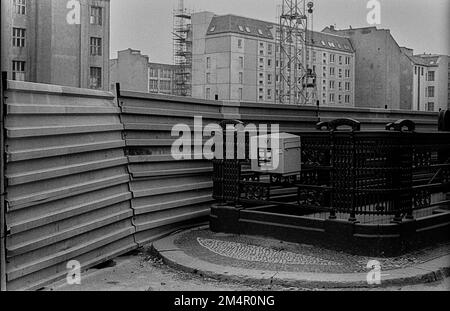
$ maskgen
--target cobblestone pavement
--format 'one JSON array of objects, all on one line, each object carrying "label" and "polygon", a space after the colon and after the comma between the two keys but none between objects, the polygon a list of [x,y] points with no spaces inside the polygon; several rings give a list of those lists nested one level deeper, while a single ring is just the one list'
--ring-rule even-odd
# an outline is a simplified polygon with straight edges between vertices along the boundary
[{"label": "cobblestone pavement", "polygon": [[209,262],[232,267],[273,271],[300,272],[329,273],[356,273],[367,272],[367,265],[369,261],[376,260],[380,262],[383,271],[405,268],[432,260],[450,253],[450,244],[442,244],[394,258],[376,258],[351,255],[344,253],[308,245],[302,245],[263,238],[223,234],[217,234],[205,229],[196,229],[185,233],[175,240],[175,245],[192,257]]}]

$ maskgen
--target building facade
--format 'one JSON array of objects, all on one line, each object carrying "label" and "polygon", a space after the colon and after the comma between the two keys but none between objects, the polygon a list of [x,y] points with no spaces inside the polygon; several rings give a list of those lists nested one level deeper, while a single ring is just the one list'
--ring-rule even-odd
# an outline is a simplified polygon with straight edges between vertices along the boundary
[{"label": "building facade", "polygon": [[[197,98],[208,99],[238,101],[248,101],[266,103],[276,103],[278,92],[276,85],[281,81],[278,75],[281,60],[278,56],[276,41],[278,25],[268,22],[232,15],[217,16],[209,12],[193,13],[192,20],[193,55],[192,74],[192,96]],[[319,101],[321,105],[340,106],[354,106],[355,70],[355,55],[351,42],[346,38],[330,34],[314,32],[309,34],[309,54],[307,58],[309,68],[317,74],[317,97],[313,102]]]},{"label": "building facade", "polygon": [[425,100],[424,98],[425,105],[423,110],[428,111],[438,111],[447,109],[450,105],[449,97],[449,57],[445,55],[427,54],[422,54],[414,56],[416,59],[420,59],[426,66],[424,71],[425,81],[420,92],[424,94]]},{"label": "building facade", "polygon": [[121,89],[125,90],[148,93],[157,93],[171,95],[176,95],[176,88],[175,83],[177,66],[167,64],[155,63],[149,62],[149,56],[140,54],[142,52],[138,50],[129,49],[118,52],[118,58],[110,61],[110,68],[111,84],[110,89],[113,90],[116,83],[120,83]]},{"label": "building facade", "polygon": [[442,55],[433,55],[429,54],[413,55],[413,50],[402,47],[404,57],[401,62],[401,109],[417,111],[423,111],[436,112],[448,108],[450,103],[449,80],[449,67],[448,56]]},{"label": "building facade", "polygon": [[356,58],[355,63],[355,78],[356,82],[355,101],[357,107],[375,108],[384,109],[400,109],[401,74],[401,70],[400,66],[403,53],[400,47],[387,29],[377,29],[376,27],[354,28],[338,30],[331,26],[324,29],[323,32],[339,35],[347,38],[350,40],[355,51]]},{"label": "building facade", "polygon": [[8,74],[9,79],[61,85],[84,88],[109,89],[109,52],[110,30],[110,0],[85,0],[73,1],[73,7],[68,9],[68,1],[44,0],[1,0],[2,16],[2,67]]}]

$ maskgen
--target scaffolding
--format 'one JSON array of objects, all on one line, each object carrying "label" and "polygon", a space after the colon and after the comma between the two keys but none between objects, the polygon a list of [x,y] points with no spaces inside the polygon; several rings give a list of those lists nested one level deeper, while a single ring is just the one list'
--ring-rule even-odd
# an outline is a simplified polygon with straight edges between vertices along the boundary
[{"label": "scaffolding", "polygon": [[174,63],[177,67],[175,72],[174,83],[174,89],[175,95],[182,96],[191,96],[192,58],[192,44],[191,21],[191,15],[184,6],[184,0],[179,0],[177,9],[174,9],[173,20],[173,49]]},{"label": "scaffolding", "polygon": [[313,7],[313,3],[305,0],[282,0],[281,13],[279,16],[279,26],[277,30],[277,58],[278,64],[276,84],[276,90],[277,94],[276,99],[278,103],[299,105],[314,104],[317,97],[317,78],[316,74],[308,63],[311,58],[308,58],[311,40],[312,32],[308,32],[308,21],[312,21]]}]

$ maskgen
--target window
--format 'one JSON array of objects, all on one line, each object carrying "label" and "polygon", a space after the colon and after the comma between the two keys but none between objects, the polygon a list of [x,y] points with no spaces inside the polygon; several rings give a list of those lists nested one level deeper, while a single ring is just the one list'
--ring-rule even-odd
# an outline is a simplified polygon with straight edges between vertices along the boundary
[{"label": "window", "polygon": [[267,51],[268,49],[268,54],[271,55],[272,55],[273,51],[273,47],[272,44],[268,44]]},{"label": "window", "polygon": [[260,35],[264,35],[263,31],[260,29],[258,29],[258,32]]},{"label": "window", "polygon": [[435,81],[435,72],[433,71],[429,71],[428,74],[428,81],[432,82]]},{"label": "window", "polygon": [[103,10],[102,7],[94,6],[91,7],[90,24],[95,25],[102,25],[103,23],[102,14]]},{"label": "window", "polygon": [[210,69],[211,67],[211,61],[210,57],[207,57],[206,60],[206,65],[207,69]]},{"label": "window", "polygon": [[350,91],[351,84],[349,83],[351,82],[345,82],[345,89],[346,91]]},{"label": "window", "polygon": [[339,56],[339,65],[342,65],[342,56]]},{"label": "window", "polygon": [[335,63],[335,55],[334,54],[330,54],[330,63]]},{"label": "window", "polygon": [[343,69],[339,68],[338,73],[338,77],[341,78],[342,78],[342,70]]},{"label": "window", "polygon": [[90,70],[90,88],[97,89],[102,87],[102,68],[100,67],[91,67]]},{"label": "window", "polygon": [[241,88],[238,89],[238,94],[239,100],[242,100],[243,98],[243,89]]},{"label": "window", "polygon": [[333,103],[335,102],[335,94],[334,93],[330,93],[330,102]]},{"label": "window", "polygon": [[243,57],[239,57],[239,64],[240,68],[244,68],[244,58]]},{"label": "window", "polygon": [[345,63],[346,65],[350,65],[350,57],[345,57]]},{"label": "window", "polygon": [[351,70],[347,69],[345,71],[345,78],[350,78],[350,71]]},{"label": "window", "polygon": [[23,81],[25,81],[25,61],[13,61],[12,64],[12,80]]},{"label": "window", "polygon": [[338,82],[338,87],[339,91],[342,91],[342,82]]},{"label": "window", "polygon": [[424,68],[422,66],[421,70],[421,74],[423,77],[424,73]]},{"label": "window", "polygon": [[272,74],[268,74],[267,77],[268,84],[272,84]]},{"label": "window", "polygon": [[435,110],[435,106],[433,102],[428,102],[427,105],[427,111],[432,112],[436,111]]},{"label": "window", "polygon": [[433,98],[435,95],[435,87],[433,86],[429,86],[428,89],[428,96],[429,98]]},{"label": "window", "polygon": [[26,13],[26,0],[14,0],[14,3],[15,13],[21,15],[25,15]]},{"label": "window", "polygon": [[152,78],[158,78],[158,70],[159,69],[151,68],[149,70],[149,76]]},{"label": "window", "polygon": [[206,99],[210,99],[211,97],[211,89],[210,88],[206,88]]},{"label": "window", "polygon": [[267,98],[270,100],[272,97],[272,91],[273,90],[269,89],[267,91]]},{"label": "window", "polygon": [[330,81],[330,89],[333,90],[334,90],[335,86],[335,81]]},{"label": "window", "polygon": [[330,75],[333,76],[335,75],[335,68],[334,67],[330,67]]},{"label": "window", "polygon": [[171,89],[171,82],[169,81],[160,81],[160,89],[163,91],[170,91]]},{"label": "window", "polygon": [[315,51],[314,50],[312,54],[313,62],[316,62],[317,60],[317,52]]},{"label": "window", "polygon": [[264,46],[264,43],[261,42],[259,45],[261,49],[262,48],[263,50]]},{"label": "window", "polygon": [[163,69],[162,72],[162,77],[160,78],[167,79],[171,79],[172,77],[171,71],[167,69]]},{"label": "window", "polygon": [[211,83],[211,75],[212,74],[208,73],[206,75],[206,83],[209,84]]},{"label": "window", "polygon": [[245,27],[246,32],[251,33],[251,31],[249,27]]},{"label": "window", "polygon": [[238,48],[242,48],[242,43],[243,43],[242,39],[238,39]]},{"label": "window", "polygon": [[344,98],[345,102],[346,103],[348,103],[346,104],[350,103],[350,95],[345,95],[345,100]]},{"label": "window", "polygon": [[417,76],[417,66],[415,66],[415,73]]},{"label": "window", "polygon": [[242,84],[243,82],[243,73],[241,72],[239,72],[239,83]]},{"label": "window", "polygon": [[154,91],[152,92],[158,91],[158,80],[150,80],[149,83],[149,87],[150,91]]},{"label": "window", "polygon": [[272,64],[272,59],[268,59],[268,60],[267,64],[270,68]]},{"label": "window", "polygon": [[241,32],[245,31],[244,30],[242,26],[240,24],[238,27]]},{"label": "window", "polygon": [[13,39],[12,45],[15,47],[25,47],[25,36],[26,30],[22,28],[13,28]]},{"label": "window", "polygon": [[92,37],[90,39],[90,55],[93,56],[101,56],[102,54],[102,38]]}]

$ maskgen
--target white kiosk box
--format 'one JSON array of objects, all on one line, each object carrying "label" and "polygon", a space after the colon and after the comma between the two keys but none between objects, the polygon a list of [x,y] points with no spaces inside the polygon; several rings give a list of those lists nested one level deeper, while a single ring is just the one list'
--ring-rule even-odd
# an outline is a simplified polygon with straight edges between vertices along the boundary
[{"label": "white kiosk box", "polygon": [[256,158],[253,157],[251,161],[252,171],[256,172],[274,174],[279,174],[285,176],[289,176],[299,174],[301,170],[301,138],[298,136],[286,133],[280,133],[276,134],[251,137],[251,148],[257,148]]}]

